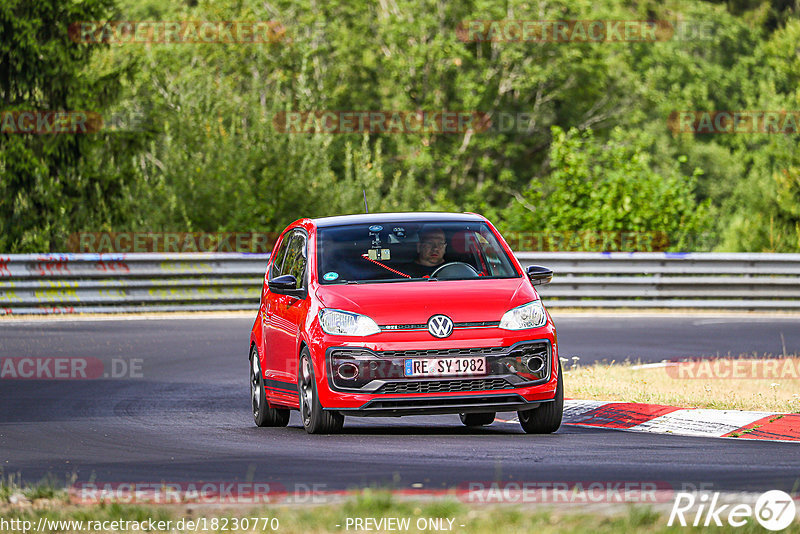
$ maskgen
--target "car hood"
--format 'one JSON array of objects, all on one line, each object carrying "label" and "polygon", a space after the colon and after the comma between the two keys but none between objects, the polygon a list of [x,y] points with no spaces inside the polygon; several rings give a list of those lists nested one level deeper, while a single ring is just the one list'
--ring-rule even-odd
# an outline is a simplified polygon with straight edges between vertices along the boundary
[{"label": "car hood", "polygon": [[424,324],[434,314],[445,314],[455,322],[490,321],[499,321],[504,313],[510,309],[539,298],[536,291],[526,278],[501,279],[446,280],[363,284],[348,284],[319,286],[317,296],[322,306],[360,313],[369,316],[380,325],[397,324]]}]

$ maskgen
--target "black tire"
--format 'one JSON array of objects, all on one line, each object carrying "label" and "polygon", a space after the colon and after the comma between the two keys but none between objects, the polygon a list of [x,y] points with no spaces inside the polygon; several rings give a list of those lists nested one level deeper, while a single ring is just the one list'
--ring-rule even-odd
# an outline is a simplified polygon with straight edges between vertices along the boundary
[{"label": "black tire", "polygon": [[344,416],[337,412],[323,409],[319,401],[311,355],[306,347],[301,352],[298,371],[298,387],[301,418],[305,429],[309,434],[330,434],[339,433],[342,429],[344,421]]},{"label": "black tire", "polygon": [[465,414],[463,413],[459,414],[462,423],[469,427],[476,427],[490,425],[494,421],[496,414],[494,411],[489,413],[469,413]]},{"label": "black tire", "polygon": [[526,433],[539,434],[548,434],[557,431],[561,424],[563,413],[563,405],[564,401],[563,388],[563,375],[561,371],[561,365],[559,360],[558,378],[556,392],[554,401],[545,403],[535,409],[517,412],[520,424]]},{"label": "black tire", "polygon": [[250,381],[251,397],[254,421],[257,426],[262,427],[283,427],[287,425],[290,417],[290,413],[289,409],[277,408],[270,406],[266,398],[263,374],[260,368],[260,364],[256,347],[253,345],[250,356]]}]

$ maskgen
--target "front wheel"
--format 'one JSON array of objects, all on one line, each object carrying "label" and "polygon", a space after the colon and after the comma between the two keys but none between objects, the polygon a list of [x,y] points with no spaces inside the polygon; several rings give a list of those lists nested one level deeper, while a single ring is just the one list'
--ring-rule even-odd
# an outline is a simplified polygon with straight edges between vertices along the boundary
[{"label": "front wheel", "polygon": [[282,427],[288,424],[290,417],[289,409],[272,408],[266,399],[263,375],[260,369],[258,354],[255,344],[252,348],[250,358],[250,383],[252,407],[255,424],[260,427]]},{"label": "front wheel", "polygon": [[339,433],[343,426],[344,416],[336,412],[323,409],[319,401],[311,355],[306,347],[301,353],[298,377],[298,384],[300,412],[305,430],[310,434],[328,434]]},{"label": "front wheel", "polygon": [[555,432],[560,427],[563,414],[563,404],[564,400],[563,391],[563,376],[561,370],[561,365],[559,360],[559,366],[556,393],[554,401],[545,403],[541,406],[532,410],[518,411],[518,416],[520,424],[526,433],[541,434],[546,434]]}]

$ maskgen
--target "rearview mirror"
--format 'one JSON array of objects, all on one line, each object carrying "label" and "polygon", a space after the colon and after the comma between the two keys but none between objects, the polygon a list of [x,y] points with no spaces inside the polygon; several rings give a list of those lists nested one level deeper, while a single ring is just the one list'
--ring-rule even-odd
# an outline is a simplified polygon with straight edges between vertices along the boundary
[{"label": "rearview mirror", "polygon": [[533,285],[540,285],[550,283],[554,274],[552,270],[546,267],[535,265],[527,266],[527,275]]},{"label": "rearview mirror", "polygon": [[292,296],[301,299],[305,299],[307,295],[306,288],[297,288],[297,279],[292,275],[282,275],[268,281],[268,285],[269,289],[272,293]]}]

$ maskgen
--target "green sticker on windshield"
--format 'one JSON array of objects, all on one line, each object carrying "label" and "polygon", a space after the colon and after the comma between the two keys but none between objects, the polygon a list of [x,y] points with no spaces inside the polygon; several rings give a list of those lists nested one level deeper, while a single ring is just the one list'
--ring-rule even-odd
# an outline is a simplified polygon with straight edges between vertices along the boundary
[{"label": "green sticker on windshield", "polygon": [[323,279],[327,281],[332,281],[338,279],[339,275],[338,273],[334,272],[328,272],[324,274]]}]

